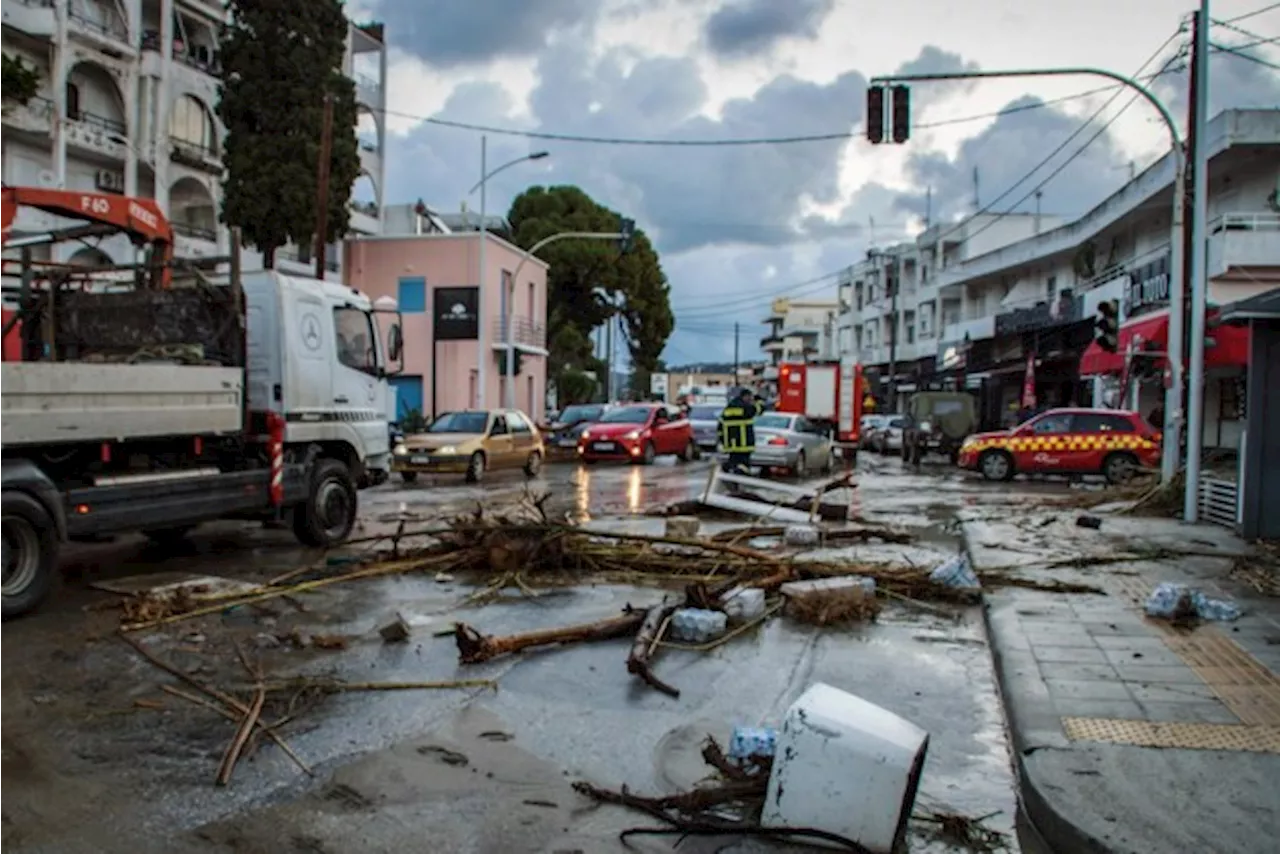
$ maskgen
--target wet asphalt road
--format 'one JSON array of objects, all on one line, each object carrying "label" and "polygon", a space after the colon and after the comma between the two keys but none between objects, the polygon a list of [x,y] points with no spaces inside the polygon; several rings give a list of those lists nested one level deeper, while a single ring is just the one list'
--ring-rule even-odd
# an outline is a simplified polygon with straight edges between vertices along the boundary
[{"label": "wet asphalt road", "polygon": [[[91,608],[110,597],[87,588],[87,581],[142,572],[184,570],[263,580],[317,557],[292,545],[287,532],[220,524],[197,534],[186,554],[164,555],[135,540],[79,548],[67,563],[72,577],[51,607],[3,629],[4,842],[6,850],[25,851],[514,851],[615,851],[619,829],[644,823],[642,817],[614,809],[590,810],[568,787],[576,779],[652,793],[686,787],[704,775],[697,749],[707,733],[726,741],[734,724],[774,723],[805,686],[823,680],[889,708],[930,731],[932,739],[919,801],[973,815],[1001,812],[991,825],[1010,830],[1016,805],[1001,714],[978,609],[927,611],[890,605],[875,624],[848,631],[821,631],[779,619],[708,654],[664,651],[657,669],[684,692],[677,700],[640,687],[624,670],[628,642],[579,645],[460,668],[451,638],[432,635],[458,618],[495,634],[594,620],[659,598],[660,591],[609,585],[579,586],[457,611],[470,586],[417,573],[331,587],[305,596],[305,609],[239,610],[179,624],[145,637],[148,647],[204,680],[221,684],[244,680],[226,639],[234,634],[275,673],[333,674],[347,681],[495,678],[500,690],[363,693],[330,698],[288,730],[290,743],[317,771],[308,779],[271,746],[241,764],[230,787],[213,789],[212,776],[233,727],[210,713],[159,693],[160,674],[111,637],[118,614]],[[525,489],[552,492],[552,512],[595,525],[661,531],[661,520],[640,516],[648,507],[691,499],[702,490],[711,464],[660,461],[653,467],[556,465],[530,483],[520,474],[496,474],[477,487],[448,481],[392,484],[361,494],[364,534],[391,529],[403,516],[427,526],[485,503],[517,499]],[[864,518],[902,525],[918,535],[912,546],[865,545],[843,551],[847,558],[930,564],[954,552],[958,544],[946,524],[960,506],[1002,514],[1067,491],[1061,485],[988,485],[946,469],[904,472],[897,461],[863,456],[851,510]],[[289,651],[271,638],[290,628],[357,636],[345,652]],[[376,627],[397,610],[416,626],[412,643],[387,647],[376,640]],[[761,851],[755,842],[690,839],[681,850]],[[951,850],[916,834],[912,851]],[[661,839],[637,843],[640,850],[671,850]]]}]

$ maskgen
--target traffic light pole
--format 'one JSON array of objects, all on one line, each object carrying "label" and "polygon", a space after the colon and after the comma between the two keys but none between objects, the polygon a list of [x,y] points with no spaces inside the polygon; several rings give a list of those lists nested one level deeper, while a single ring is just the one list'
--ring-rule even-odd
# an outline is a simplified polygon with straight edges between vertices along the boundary
[{"label": "traffic light pole", "polygon": [[[1082,66],[1060,68],[949,72],[878,76],[869,80],[871,86],[916,82],[980,79],[1000,79],[1030,77],[1092,76],[1106,78],[1129,88],[1145,99],[1158,113],[1168,129],[1174,166],[1174,193],[1171,232],[1170,284],[1168,337],[1171,342],[1182,341],[1186,323],[1184,297],[1187,286],[1184,276],[1184,261],[1187,249],[1183,226],[1185,208],[1187,159],[1176,121],[1165,104],[1134,78],[1106,69]],[[1169,483],[1177,471],[1180,454],[1180,429],[1184,419],[1183,404],[1184,364],[1176,349],[1169,353],[1170,381],[1166,393],[1163,453],[1161,471],[1162,481]],[[1203,233],[1193,235],[1193,245],[1203,242]]]},{"label": "traffic light pole", "polygon": [[564,232],[551,235],[535,243],[525,252],[510,278],[503,321],[506,358],[506,392],[504,404],[509,409],[515,408],[514,398],[515,372],[515,345],[512,327],[512,305],[514,298],[514,290],[523,266],[533,257],[538,250],[552,243],[567,239],[624,240],[632,236],[623,232]]}]

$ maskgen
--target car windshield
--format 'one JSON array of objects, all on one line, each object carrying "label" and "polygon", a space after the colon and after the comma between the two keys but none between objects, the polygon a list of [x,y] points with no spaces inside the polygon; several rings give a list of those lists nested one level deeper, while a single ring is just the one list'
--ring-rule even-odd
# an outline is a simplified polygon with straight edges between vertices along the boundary
[{"label": "car windshield", "polygon": [[573,405],[568,407],[559,415],[558,420],[562,423],[571,424],[586,421],[594,421],[599,419],[603,411],[603,407],[597,406]]},{"label": "car windshield", "polygon": [[427,430],[428,433],[459,433],[482,434],[486,430],[489,416],[488,412],[470,411],[468,412],[451,412],[443,414],[433,422]]},{"label": "car windshield", "polygon": [[887,426],[891,428],[902,428],[904,425],[904,419],[901,417],[896,417],[891,419],[887,422]]},{"label": "car windshield", "polygon": [[755,426],[761,428],[781,429],[782,430],[790,429],[791,425],[791,418],[784,415],[775,415],[771,414],[761,416],[755,419]]},{"label": "car windshield", "polygon": [[715,405],[697,405],[690,408],[688,415],[688,419],[692,420],[707,421],[717,420],[723,407]]},{"label": "car windshield", "polygon": [[605,414],[601,419],[602,423],[644,424],[648,421],[653,408],[632,406],[619,408]]}]

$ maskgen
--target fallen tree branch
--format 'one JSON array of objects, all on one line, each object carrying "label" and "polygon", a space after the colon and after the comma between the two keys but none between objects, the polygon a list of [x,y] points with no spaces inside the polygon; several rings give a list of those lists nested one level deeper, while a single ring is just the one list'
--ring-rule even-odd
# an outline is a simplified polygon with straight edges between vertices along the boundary
[{"label": "fallen tree branch", "polygon": [[464,623],[455,623],[454,632],[461,663],[468,664],[486,661],[496,657],[540,646],[612,639],[631,635],[640,627],[646,614],[644,610],[629,609],[621,615],[594,622],[505,636],[482,635],[475,629]]},{"label": "fallen tree branch", "polygon": [[221,762],[216,779],[216,785],[223,786],[228,784],[243,749],[251,733],[259,722],[262,709],[266,696],[265,691],[260,685],[256,691],[253,701],[248,710],[243,717],[237,730],[232,740],[228,745]]},{"label": "fallen tree branch", "polygon": [[680,607],[676,604],[653,607],[647,611],[633,642],[627,661],[627,669],[630,674],[638,676],[646,684],[667,695],[677,699],[680,695],[679,690],[661,680],[652,671],[652,655],[668,619]]}]

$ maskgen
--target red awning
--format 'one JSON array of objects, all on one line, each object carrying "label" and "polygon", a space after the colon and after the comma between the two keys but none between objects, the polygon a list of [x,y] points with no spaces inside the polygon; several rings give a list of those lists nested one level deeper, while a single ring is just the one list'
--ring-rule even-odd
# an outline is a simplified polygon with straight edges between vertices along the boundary
[{"label": "red awning", "polygon": [[[1096,341],[1090,343],[1080,358],[1079,375],[1121,374],[1130,342],[1137,338],[1136,350],[1166,351],[1169,319],[1167,311],[1136,319],[1122,326],[1118,333],[1118,347],[1115,353],[1105,352]],[[1210,326],[1206,333],[1205,366],[1211,368],[1246,366],[1248,362],[1248,329],[1228,324],[1213,326],[1218,311],[1212,309],[1208,314]],[[1164,358],[1155,359],[1157,368],[1163,368]]]}]

